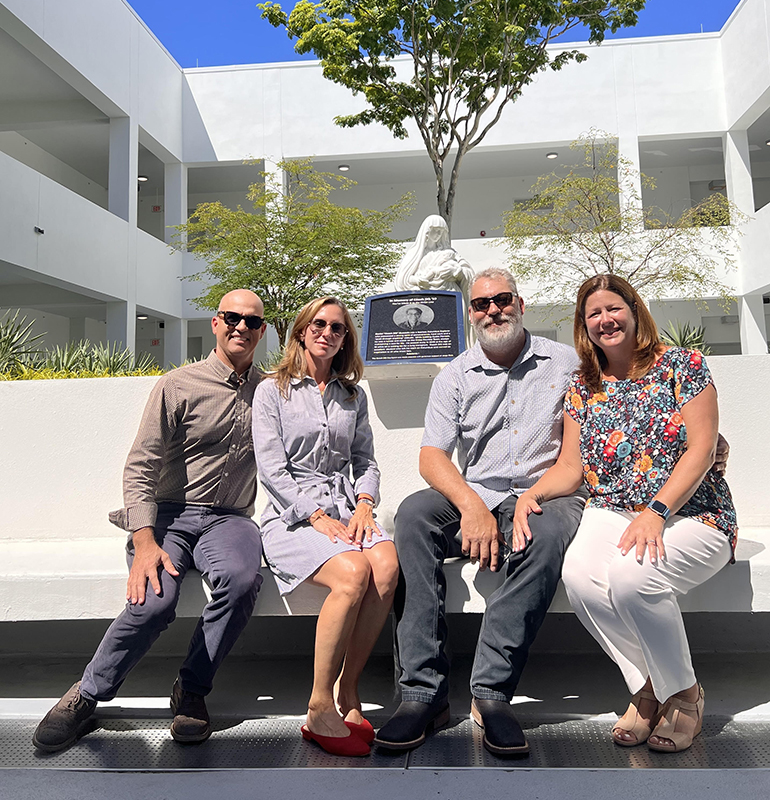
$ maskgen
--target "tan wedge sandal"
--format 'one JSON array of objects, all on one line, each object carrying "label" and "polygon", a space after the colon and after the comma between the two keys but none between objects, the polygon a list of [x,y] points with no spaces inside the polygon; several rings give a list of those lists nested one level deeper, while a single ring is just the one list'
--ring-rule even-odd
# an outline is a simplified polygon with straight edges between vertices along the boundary
[{"label": "tan wedge sandal", "polygon": [[[669,740],[674,746],[648,742],[649,749],[661,752],[680,752],[690,747],[695,737],[701,732],[705,700],[703,688],[699,685],[699,700],[695,703],[688,702],[676,696],[669,697],[662,709],[660,720],[650,735]],[[685,729],[677,731],[677,726]]]},{"label": "tan wedge sandal", "polygon": [[[654,714],[650,725],[639,715],[638,707],[641,700],[648,700],[657,702],[657,698],[650,691],[640,690],[632,698],[628,708],[625,713],[612,728],[612,737],[614,742],[620,746],[629,747],[640,745],[647,741],[658,718],[659,710]],[[634,741],[622,739],[618,732],[633,734],[636,738]]]}]

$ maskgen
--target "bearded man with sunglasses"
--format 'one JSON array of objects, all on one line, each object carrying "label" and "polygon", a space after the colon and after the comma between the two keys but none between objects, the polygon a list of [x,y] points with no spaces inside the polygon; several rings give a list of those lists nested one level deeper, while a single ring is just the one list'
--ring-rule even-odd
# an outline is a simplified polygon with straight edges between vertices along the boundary
[{"label": "bearded man with sunglasses", "polygon": [[[484,746],[496,755],[519,756],[528,753],[528,744],[510,705],[533,640],[544,619],[559,580],[563,555],[577,528],[585,502],[582,493],[542,503],[542,514],[530,516],[532,538],[522,552],[511,551],[512,519],[518,496],[531,486],[558,458],[562,435],[562,401],[578,360],[572,347],[530,334],[523,326],[524,305],[509,271],[491,268],[476,275],[470,289],[469,319],[478,342],[448,365],[434,381],[429,400],[420,455],[420,473],[431,487],[405,498],[395,518],[395,538],[403,579],[396,596],[397,642],[402,702],[390,720],[379,730],[375,743],[386,750],[408,750],[424,742],[425,735],[449,722],[449,661],[444,651],[446,639],[444,558],[466,555],[482,569],[505,572],[505,582],[489,597],[478,641],[471,680],[473,718],[484,730]],[[457,448],[459,469],[450,458]]]},{"label": "bearded man with sunglasses", "polygon": [[112,522],[128,532],[127,555],[130,568],[125,609],[111,625],[83,675],[40,722],[32,742],[45,753],[64,749],[75,741],[100,701],[113,700],[127,675],[174,618],[182,580],[190,567],[198,568],[212,586],[211,599],[202,612],[171,695],[172,737],[179,742],[200,742],[209,737],[211,728],[204,698],[212,689],[214,674],[251,617],[260,584],[261,543],[258,529],[252,518],[256,493],[256,469],[251,433],[252,399],[261,374],[252,364],[254,350],[266,330],[262,300],[250,290],[236,290],[225,294],[211,323],[217,346],[206,360],[178,368],[161,377],[151,392],[136,438],[127,458],[123,479],[125,508],[109,515]]}]

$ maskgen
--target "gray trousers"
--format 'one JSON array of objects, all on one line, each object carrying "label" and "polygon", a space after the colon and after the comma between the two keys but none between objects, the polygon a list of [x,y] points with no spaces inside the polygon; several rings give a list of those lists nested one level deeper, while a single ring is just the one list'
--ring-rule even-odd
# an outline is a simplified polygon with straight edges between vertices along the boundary
[{"label": "gray trousers", "polygon": [[[522,553],[510,552],[513,515],[517,500],[515,496],[507,497],[493,512],[507,544],[505,563],[498,568],[506,575],[503,584],[490,595],[479,636],[471,679],[471,691],[475,697],[509,701],[514,695],[532,643],[543,621],[558,584],[565,552],[578,527],[585,502],[585,495],[580,493],[542,503],[543,514],[528,517],[533,537]],[[427,489],[407,497],[400,506],[395,521],[395,539],[401,570],[401,578],[395,599],[397,656],[400,668],[400,687],[403,701],[444,702],[448,694],[449,661],[445,653],[447,630],[445,615],[446,580],[443,568],[444,558],[461,556],[460,512],[438,491]]]},{"label": "gray trousers", "polygon": [[[149,583],[144,604],[129,604],[108,629],[93,658],[86,668],[81,682],[81,693],[92,699],[102,701],[113,699],[130,671],[174,619],[182,581],[189,568],[194,567],[204,575],[212,587],[212,599],[205,607],[191,640],[187,656],[179,673],[183,690],[205,695],[211,691],[216,671],[251,617],[262,578],[259,571],[261,560],[261,542],[257,526],[250,518],[226,509],[168,503],[160,503],[154,535],[158,543],[169,555],[179,573],[176,577],[160,569],[161,595],[156,595]],[[130,540],[127,546],[129,568],[133,561],[133,546]]]}]

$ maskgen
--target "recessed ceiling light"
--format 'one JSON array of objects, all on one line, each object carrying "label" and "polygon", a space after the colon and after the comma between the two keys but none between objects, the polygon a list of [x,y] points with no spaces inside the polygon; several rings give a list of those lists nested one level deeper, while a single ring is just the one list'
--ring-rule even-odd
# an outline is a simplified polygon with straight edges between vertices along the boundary
[{"label": "recessed ceiling light", "polygon": [[338,167],[338,171],[345,172],[349,171],[351,167],[347,164],[340,164]]},{"label": "recessed ceiling light", "polygon": [[770,140],[768,140],[764,143],[768,146],[770,146]]},{"label": "recessed ceiling light", "polygon": [[546,158],[549,159],[554,159],[558,158],[558,153],[554,152],[552,152],[546,154]]},{"label": "recessed ceiling light", "polygon": [[140,182],[144,182],[148,181],[148,177],[143,175],[139,175],[138,177],[138,181]]},{"label": "recessed ceiling light", "polygon": [[145,315],[137,315],[137,320],[147,320],[149,316]]}]

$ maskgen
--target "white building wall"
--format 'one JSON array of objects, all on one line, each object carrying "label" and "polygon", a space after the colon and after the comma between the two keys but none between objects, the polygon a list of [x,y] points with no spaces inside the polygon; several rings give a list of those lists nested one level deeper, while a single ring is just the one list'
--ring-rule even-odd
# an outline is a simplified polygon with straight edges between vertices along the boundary
[{"label": "white building wall", "polygon": [[[361,110],[364,101],[323,78],[319,65],[311,62],[182,71],[123,0],[0,0],[0,25],[112,119],[125,116],[143,144],[167,165],[181,160],[190,166],[243,159],[312,156],[345,159],[424,155],[418,134],[398,141],[379,125],[344,130],[333,123],[334,116]],[[768,33],[768,0],[744,0],[721,33],[605,42],[601,47],[585,47],[589,61],[539,74],[480,147],[487,152],[532,147],[562,147],[593,126],[619,135],[621,152],[638,161],[638,140],[719,136],[731,128],[742,130],[770,106],[770,37]],[[25,158],[32,171],[0,152],[0,258],[42,276],[41,280],[82,287],[85,292],[150,308],[160,314],[202,316],[185,301],[197,291],[177,278],[200,268],[181,256],[170,256],[160,243],[171,220],[150,210],[155,198],[139,196],[139,223],[156,238],[151,243],[133,226],[103,211],[105,187],[82,185],[87,179],[41,153]],[[480,231],[495,237],[501,211],[528,189],[536,175],[479,179],[464,177],[459,189],[454,233],[459,240],[474,241],[478,267],[496,261],[497,255],[483,247]],[[412,219],[397,228],[397,236],[412,238],[417,221],[434,210],[435,189],[429,176],[416,182],[360,186],[348,194],[347,202],[380,208],[411,188],[419,203]],[[764,292],[770,283],[764,255],[767,250],[767,219],[759,216],[745,228],[738,287],[741,293]],[[690,168],[662,173],[656,201],[665,208],[686,208],[692,182],[713,179]],[[19,140],[0,133],[0,148],[19,153]],[[30,231],[36,223],[47,230],[43,237]],[[189,206],[204,198],[188,197]],[[91,199],[77,197],[66,186]]]}]

